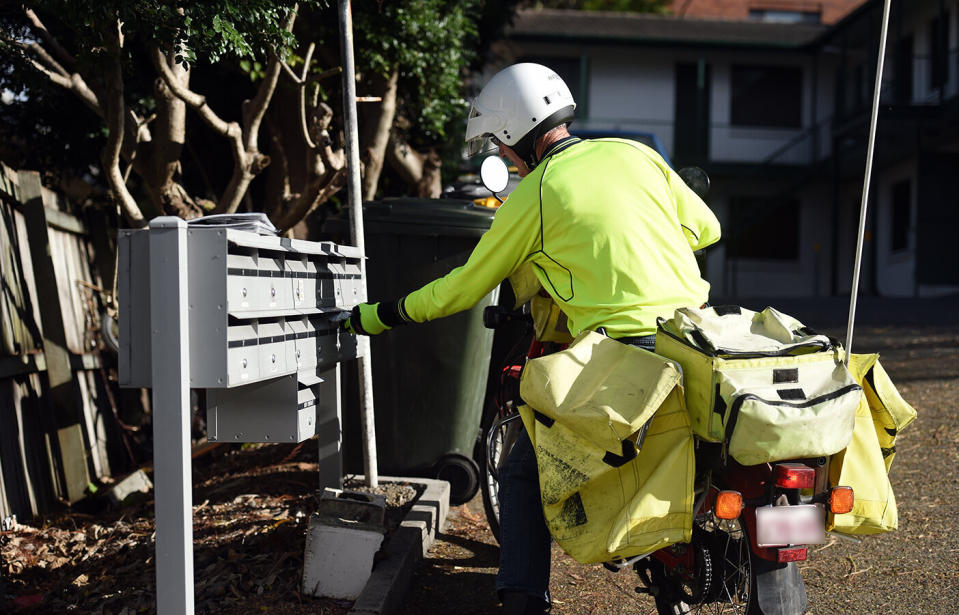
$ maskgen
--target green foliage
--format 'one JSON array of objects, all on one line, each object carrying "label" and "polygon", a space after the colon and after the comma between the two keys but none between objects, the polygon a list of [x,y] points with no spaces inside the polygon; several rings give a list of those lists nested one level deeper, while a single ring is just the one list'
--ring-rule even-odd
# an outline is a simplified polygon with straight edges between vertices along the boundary
[{"label": "green foliage", "polygon": [[412,123],[410,137],[414,145],[435,144],[453,136],[446,131],[451,120],[466,113],[467,108],[463,98],[463,69],[474,59],[477,40],[477,23],[484,3],[480,0],[412,0],[381,2],[374,0],[360,0],[353,3],[355,43],[358,70],[372,70],[385,77],[399,69],[399,85],[400,111]]},{"label": "green foliage", "polygon": [[[58,41],[76,57],[78,67],[96,89],[107,65],[105,54],[113,54],[118,22],[122,24],[124,89],[127,105],[148,119],[156,107],[153,88],[157,76],[147,52],[153,46],[174,53],[176,61],[195,67],[191,84],[226,120],[235,118],[242,99],[251,97],[251,84],[262,80],[270,51],[274,51],[299,73],[308,42],[318,43],[313,68],[315,74],[339,65],[339,37],[336,3],[327,0],[137,0],[35,0],[29,4]],[[490,42],[511,18],[518,0],[352,0],[357,70],[360,74],[359,95],[367,94],[372,73],[387,77],[398,70],[398,109],[409,144],[418,149],[430,147],[458,154],[467,106],[463,92],[469,67],[478,68]],[[61,165],[82,173],[97,165],[104,140],[103,122],[90,111],[64,113],[62,109],[81,103],[36,71],[13,41],[30,41],[33,34],[19,6],[0,8],[0,91],[7,89],[16,94],[12,103],[0,103],[0,141],[6,139],[10,148],[0,146],[0,155],[14,148],[9,139],[16,135],[16,150],[30,153],[32,163],[50,168]],[[320,98],[333,106],[340,122],[339,79],[331,78],[309,86],[309,96],[317,90]],[[191,123],[186,137],[194,152],[214,151],[223,159],[222,152],[203,145],[211,139],[200,122]],[[214,186],[220,185],[221,168],[203,156]],[[184,181],[189,191],[197,191],[192,174],[187,167]],[[299,14],[292,34],[286,27],[296,6]],[[185,168],[193,163],[185,157]]]},{"label": "green foliage", "polygon": [[[284,55],[296,40],[285,27],[297,3],[292,0],[196,0],[173,2],[161,0],[36,0],[29,4],[52,29],[68,29],[82,55],[94,58],[108,50],[106,43],[120,21],[125,38],[138,38],[147,43],[177,52],[177,60],[191,65],[199,58],[214,64],[226,57],[263,59],[272,48]],[[321,0],[303,0],[299,3],[301,10],[326,5]]]}]

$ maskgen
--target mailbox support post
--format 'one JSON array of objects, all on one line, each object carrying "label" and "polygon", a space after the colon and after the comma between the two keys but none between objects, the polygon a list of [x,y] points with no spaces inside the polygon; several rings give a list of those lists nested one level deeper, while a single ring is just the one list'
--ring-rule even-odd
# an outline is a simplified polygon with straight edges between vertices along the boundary
[{"label": "mailbox support post", "polygon": [[192,486],[190,444],[190,394],[187,223],[176,217],[159,217],[150,222],[149,232],[150,266],[150,300],[155,501],[155,551],[157,615],[194,615],[193,561]]},{"label": "mailbox support post", "polygon": [[[362,250],[365,257],[365,242],[360,175],[358,120],[356,105],[356,82],[354,57],[351,5],[350,0],[338,0],[338,6],[341,46],[341,56],[343,60],[343,89],[348,183],[347,187],[350,210],[351,239],[354,245]],[[357,336],[358,347],[359,399],[365,473],[367,485],[374,488],[378,485],[378,478],[370,342],[368,336]],[[366,285],[366,265],[364,257],[361,261],[362,284]]]},{"label": "mailbox support post", "polygon": [[342,434],[341,373],[340,365],[337,364],[326,369],[320,376],[324,379],[319,388],[319,397],[325,402],[317,406],[316,432],[318,437],[319,469],[319,486],[321,491],[326,488],[343,489]]}]

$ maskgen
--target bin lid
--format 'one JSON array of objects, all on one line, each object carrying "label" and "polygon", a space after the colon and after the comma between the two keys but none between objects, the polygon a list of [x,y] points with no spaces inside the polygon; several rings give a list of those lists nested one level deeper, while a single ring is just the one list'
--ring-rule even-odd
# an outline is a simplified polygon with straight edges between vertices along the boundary
[{"label": "bin lid", "polygon": [[488,230],[492,222],[495,211],[488,208],[476,206],[472,201],[456,199],[390,198],[364,203],[364,226],[368,232],[381,233],[387,232],[420,235],[433,235],[437,236],[458,235],[478,236]]}]

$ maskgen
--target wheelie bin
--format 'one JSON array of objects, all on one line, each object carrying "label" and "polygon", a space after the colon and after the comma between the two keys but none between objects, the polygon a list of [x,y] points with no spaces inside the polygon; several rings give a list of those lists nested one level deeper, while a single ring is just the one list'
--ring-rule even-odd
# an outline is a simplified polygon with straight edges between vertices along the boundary
[{"label": "wheelie bin", "polygon": [[[451,482],[451,502],[462,503],[475,496],[479,483],[479,470],[473,456],[482,417],[493,335],[483,324],[482,310],[496,300],[496,289],[470,310],[428,323],[404,325],[371,339],[371,348],[378,464],[380,474],[437,477]],[[370,202],[363,207],[367,261],[368,295],[372,301],[397,299],[465,263],[482,234],[491,226],[494,210],[477,206],[466,200],[401,198]],[[348,470],[359,471],[358,395],[353,363],[344,372],[344,445]]]}]

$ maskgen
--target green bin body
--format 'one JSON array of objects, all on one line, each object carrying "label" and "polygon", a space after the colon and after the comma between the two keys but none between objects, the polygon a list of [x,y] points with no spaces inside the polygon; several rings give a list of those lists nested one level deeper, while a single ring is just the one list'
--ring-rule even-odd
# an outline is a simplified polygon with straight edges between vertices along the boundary
[{"label": "green bin body", "polygon": [[[378,465],[380,474],[434,476],[451,481],[451,499],[458,504],[474,496],[480,480],[473,454],[481,424],[493,336],[492,331],[483,327],[482,310],[494,301],[495,290],[470,310],[427,323],[410,323],[371,338],[371,350]],[[493,210],[474,206],[471,202],[448,199],[386,199],[364,205],[368,293],[370,301],[395,300],[465,263],[477,242],[492,222]],[[361,442],[350,433],[358,429],[359,405],[355,375],[347,373],[344,415],[348,469],[355,469]],[[355,363],[346,369],[355,371]]]}]

